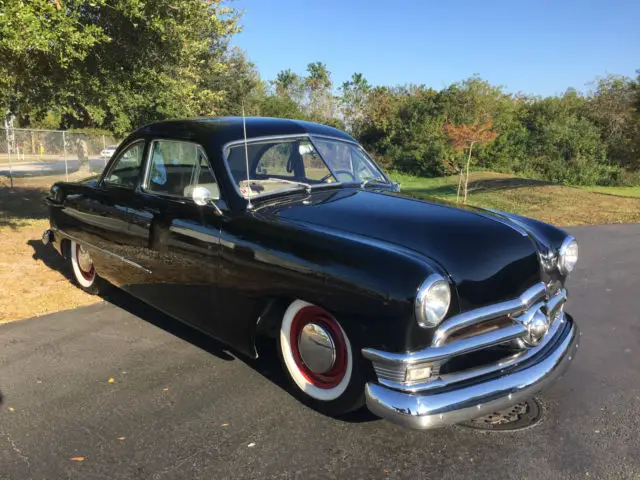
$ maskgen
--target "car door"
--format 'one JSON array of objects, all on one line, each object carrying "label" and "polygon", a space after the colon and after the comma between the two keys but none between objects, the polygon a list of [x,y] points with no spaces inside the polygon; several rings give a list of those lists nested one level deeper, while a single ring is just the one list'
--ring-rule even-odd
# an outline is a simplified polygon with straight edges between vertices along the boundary
[{"label": "car door", "polygon": [[137,140],[124,147],[108,168],[102,180],[87,186],[79,193],[67,196],[64,210],[66,218],[61,228],[74,239],[90,249],[97,270],[102,277],[119,286],[146,280],[146,272],[132,261],[133,252],[137,245],[130,228],[129,206],[133,200],[141,175],[145,141]]},{"label": "car door", "polygon": [[220,225],[222,218],[216,208],[210,205],[197,205],[192,198],[193,189],[198,186],[207,188],[215,201],[221,202],[218,186],[203,149],[195,143],[157,138],[150,143],[145,178],[131,208],[131,229],[141,247],[136,252],[135,261],[150,271],[150,282],[130,289],[132,293],[157,308],[200,329],[216,335],[215,285],[219,266]]}]

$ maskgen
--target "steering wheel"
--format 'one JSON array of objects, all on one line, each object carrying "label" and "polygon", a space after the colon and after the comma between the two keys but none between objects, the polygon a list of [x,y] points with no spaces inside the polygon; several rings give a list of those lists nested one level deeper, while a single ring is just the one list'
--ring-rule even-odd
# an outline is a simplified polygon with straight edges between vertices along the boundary
[{"label": "steering wheel", "polygon": [[[335,174],[336,180],[339,173],[340,174],[345,174],[349,176],[353,182],[356,182],[357,180],[353,173],[347,170],[335,170]],[[333,173],[329,173],[320,179],[320,182],[323,182],[329,178],[334,175]]]}]

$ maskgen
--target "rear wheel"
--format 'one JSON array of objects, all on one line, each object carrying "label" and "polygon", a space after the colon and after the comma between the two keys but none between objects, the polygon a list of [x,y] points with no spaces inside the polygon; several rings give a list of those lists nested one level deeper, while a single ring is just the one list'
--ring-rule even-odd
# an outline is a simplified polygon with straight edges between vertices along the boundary
[{"label": "rear wheel", "polygon": [[337,415],[358,409],[364,405],[364,376],[359,365],[355,360],[351,344],[344,330],[336,319],[323,308],[297,299],[287,309],[283,317],[279,338],[279,353],[284,368],[290,379],[296,394],[300,399],[313,408],[328,415]]},{"label": "rear wheel", "polygon": [[96,272],[92,257],[88,250],[84,246],[74,241],[70,241],[70,247],[69,256],[74,279],[76,284],[83,290],[91,294],[98,294],[100,290],[101,280]]}]

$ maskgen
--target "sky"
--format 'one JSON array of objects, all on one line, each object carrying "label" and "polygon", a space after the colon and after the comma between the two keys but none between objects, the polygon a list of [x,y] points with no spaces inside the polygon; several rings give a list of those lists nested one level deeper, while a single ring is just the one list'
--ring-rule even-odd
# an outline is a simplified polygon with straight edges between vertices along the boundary
[{"label": "sky", "polygon": [[438,2],[413,0],[237,0],[231,5],[245,12],[242,18],[243,31],[232,42],[243,49],[258,68],[263,79],[272,80],[279,71],[289,68],[299,74],[304,74],[307,64],[316,61],[326,63],[337,88],[355,72],[361,72],[372,85],[424,84],[437,90],[476,74],[492,83],[504,86],[507,91],[539,95],[560,94],[570,87],[585,91],[596,77],[613,74],[635,77],[640,65],[640,0],[527,0],[463,0]]}]

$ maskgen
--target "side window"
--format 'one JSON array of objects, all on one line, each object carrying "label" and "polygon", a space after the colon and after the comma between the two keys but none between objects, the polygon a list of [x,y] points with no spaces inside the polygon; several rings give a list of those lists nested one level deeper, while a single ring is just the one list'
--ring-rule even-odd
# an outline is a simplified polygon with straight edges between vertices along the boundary
[{"label": "side window", "polygon": [[294,144],[291,142],[285,142],[283,143],[278,143],[269,147],[263,152],[256,165],[256,177],[265,176],[294,177],[293,165],[291,165],[292,151]]},{"label": "side window", "polygon": [[192,188],[196,186],[207,188],[211,194],[211,198],[214,200],[218,200],[220,198],[220,194],[218,185],[212,170],[204,153],[201,148],[198,148],[198,173],[195,181],[193,185],[186,188],[184,192],[185,196],[191,196]]},{"label": "side window", "polygon": [[361,180],[369,180],[381,177],[378,171],[377,173],[371,166],[369,162],[362,152],[352,147],[351,152],[351,156],[353,169],[353,173]]},{"label": "side window", "polygon": [[123,151],[116,160],[113,166],[104,180],[106,184],[126,187],[135,188],[139,175],[141,167],[144,148],[144,142],[140,141],[133,144]]},{"label": "side window", "polygon": [[194,186],[202,186],[210,190],[212,198],[219,199],[219,192],[215,178],[204,153],[199,145],[188,142],[165,140],[157,140],[152,143],[150,151],[148,174],[145,190],[149,192],[182,197],[190,197]]},{"label": "side window", "polygon": [[299,144],[299,152],[301,156],[306,179],[318,181],[326,179],[331,183],[333,176],[328,170],[326,165],[323,161],[318,152],[308,140],[301,140]]},{"label": "side window", "polygon": [[148,178],[146,188],[148,192],[180,196],[184,196],[184,189],[194,182],[197,169],[198,148],[197,144],[168,140],[157,140],[152,142],[150,153],[150,161]]}]

